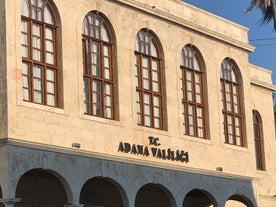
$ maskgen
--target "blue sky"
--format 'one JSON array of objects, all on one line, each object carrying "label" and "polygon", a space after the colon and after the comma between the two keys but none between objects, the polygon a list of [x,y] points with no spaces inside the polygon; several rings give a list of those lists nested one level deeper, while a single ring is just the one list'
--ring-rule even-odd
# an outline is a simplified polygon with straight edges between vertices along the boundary
[{"label": "blue sky", "polygon": [[[260,11],[256,8],[248,13],[244,12],[247,8],[250,3],[250,0],[181,0],[187,3],[222,17],[249,28],[248,39],[250,40],[250,44],[256,47],[254,52],[250,53],[249,58],[250,63],[270,70],[273,72],[272,76],[273,84],[276,85],[276,33],[273,30],[273,26],[272,22],[268,24],[262,25],[258,23],[262,16]],[[263,40],[257,40],[261,38]],[[275,39],[270,39],[274,37]]]}]

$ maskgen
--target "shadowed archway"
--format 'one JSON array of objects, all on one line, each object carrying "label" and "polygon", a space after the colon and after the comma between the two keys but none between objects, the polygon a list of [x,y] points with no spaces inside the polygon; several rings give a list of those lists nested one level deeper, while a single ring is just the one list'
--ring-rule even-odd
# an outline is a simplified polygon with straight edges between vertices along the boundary
[{"label": "shadowed archway", "polygon": [[185,196],[182,207],[217,207],[217,204],[214,198],[211,194],[206,191],[198,189],[195,189],[191,191]]},{"label": "shadowed archway", "polygon": [[[1,185],[0,188],[0,199],[3,199],[3,195]],[[4,207],[4,204],[0,202],[0,207]]]},{"label": "shadowed archway", "polygon": [[121,207],[127,207],[127,201],[125,197],[124,199],[125,194],[121,187],[118,184],[111,180],[106,178],[100,177],[96,177],[88,180],[83,186],[80,195],[80,199],[79,203],[84,205],[84,207],[95,207],[93,206],[102,207],[114,207],[112,206]]},{"label": "shadowed archway", "polygon": [[254,207],[253,203],[245,196],[244,195],[234,194],[236,195],[232,195],[227,201],[225,205],[225,207]]},{"label": "shadowed archway", "polygon": [[21,198],[20,202],[15,204],[15,207],[27,206],[30,207],[50,207],[63,206],[68,203],[67,193],[62,183],[56,175],[52,172],[42,169],[34,169],[25,173],[20,179],[17,185],[16,192],[16,198]]},{"label": "shadowed archway", "polygon": [[175,205],[173,198],[171,194],[166,188],[161,185],[157,184],[148,184],[141,187],[136,196],[135,203],[135,207],[174,207]]}]

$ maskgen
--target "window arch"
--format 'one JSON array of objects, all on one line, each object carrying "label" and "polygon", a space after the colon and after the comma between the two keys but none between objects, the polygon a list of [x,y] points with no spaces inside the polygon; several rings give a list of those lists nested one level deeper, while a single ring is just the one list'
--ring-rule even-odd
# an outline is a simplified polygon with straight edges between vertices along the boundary
[{"label": "window arch", "polygon": [[23,100],[26,101],[56,107],[61,107],[61,86],[60,75],[61,71],[60,64],[60,46],[59,42],[60,32],[60,23],[53,3],[49,0],[23,0],[21,12],[21,37],[22,59],[22,76]]},{"label": "window arch", "polygon": [[222,111],[223,117],[224,133],[225,143],[240,146],[244,146],[243,133],[243,116],[241,98],[242,89],[241,86],[241,82],[239,72],[237,67],[229,58],[225,58],[221,65],[221,71],[220,76],[221,88],[222,104],[223,108]]},{"label": "window arch", "polygon": [[181,75],[182,104],[183,129],[184,134],[186,135],[203,138],[207,138],[205,119],[206,119],[205,110],[206,110],[204,93],[203,89],[204,85],[204,70],[202,62],[202,57],[196,49],[190,45],[186,45],[182,50],[180,59],[181,63],[180,65]]},{"label": "window arch", "polygon": [[159,129],[164,129],[164,88],[164,78],[162,72],[163,61],[162,56],[161,47],[159,43],[157,38],[149,31],[145,29],[139,31],[136,37],[135,50],[135,69],[136,91],[137,120],[138,125]]},{"label": "window arch", "polygon": [[259,170],[265,170],[265,161],[264,148],[263,131],[262,120],[260,115],[258,111],[254,110],[253,111],[253,121],[254,139],[255,150],[256,164],[256,168]]},{"label": "window arch", "polygon": [[83,32],[82,36],[83,52],[83,72],[84,110],[85,114],[91,115],[108,119],[116,119],[115,94],[115,89],[116,85],[115,78],[115,66],[114,68],[115,47],[113,31],[110,25],[100,12],[92,11],[85,16],[83,23]]}]

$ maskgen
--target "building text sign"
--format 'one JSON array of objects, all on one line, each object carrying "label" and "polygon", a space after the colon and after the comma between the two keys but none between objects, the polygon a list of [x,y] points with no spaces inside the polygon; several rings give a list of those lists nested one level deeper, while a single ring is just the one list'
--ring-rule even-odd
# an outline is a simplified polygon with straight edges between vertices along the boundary
[{"label": "building text sign", "polygon": [[189,161],[189,153],[183,150],[172,150],[171,148],[165,149],[164,149],[160,147],[161,145],[159,141],[159,138],[150,136],[148,138],[149,142],[149,146],[147,146],[136,144],[132,144],[125,142],[121,142],[119,143],[118,152],[126,153],[143,156],[147,156],[145,157],[151,156],[155,158],[166,160],[176,161],[188,163]]}]

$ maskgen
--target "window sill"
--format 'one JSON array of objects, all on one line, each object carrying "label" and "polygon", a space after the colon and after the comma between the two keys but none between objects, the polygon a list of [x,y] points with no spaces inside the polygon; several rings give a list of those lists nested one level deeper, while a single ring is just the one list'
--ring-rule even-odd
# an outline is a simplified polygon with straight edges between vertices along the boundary
[{"label": "window sill", "polygon": [[30,102],[23,101],[19,103],[18,104],[18,105],[24,107],[33,109],[46,111],[48,112],[60,114],[64,114],[64,110],[63,108],[59,108],[50,106],[44,105],[39,104]]},{"label": "window sill", "polygon": [[209,139],[202,138],[189,136],[187,135],[182,135],[181,139],[183,139],[194,142],[198,143],[207,144],[211,145],[211,140]]},{"label": "window sill", "polygon": [[81,114],[80,117],[81,119],[93,121],[100,123],[102,123],[106,124],[119,126],[121,127],[122,125],[120,121],[118,120],[108,119],[100,117],[92,116],[94,115]]},{"label": "window sill", "polygon": [[134,130],[141,131],[149,133],[162,135],[164,136],[168,136],[168,131],[166,130],[154,128],[143,126],[137,125],[137,123],[135,123],[136,125],[134,128]]},{"label": "window sill", "polygon": [[239,146],[235,145],[227,144],[228,143],[223,143],[223,146],[226,148],[236,150],[238,151],[249,152],[248,148],[246,147]]}]

